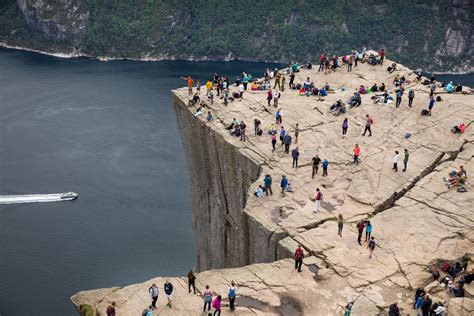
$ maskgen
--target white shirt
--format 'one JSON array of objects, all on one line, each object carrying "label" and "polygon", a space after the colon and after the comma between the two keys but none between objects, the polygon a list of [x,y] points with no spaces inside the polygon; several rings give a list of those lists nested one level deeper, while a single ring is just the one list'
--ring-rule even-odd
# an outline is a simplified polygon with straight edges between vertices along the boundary
[{"label": "white shirt", "polygon": [[256,194],[258,198],[262,197],[264,193],[263,190],[259,187],[258,189],[257,187]]},{"label": "white shirt", "polygon": [[239,90],[240,92],[244,92],[244,85],[242,84],[239,85]]},{"label": "white shirt", "polygon": [[399,154],[397,154],[393,157],[392,162],[394,163],[398,163],[399,158]]}]

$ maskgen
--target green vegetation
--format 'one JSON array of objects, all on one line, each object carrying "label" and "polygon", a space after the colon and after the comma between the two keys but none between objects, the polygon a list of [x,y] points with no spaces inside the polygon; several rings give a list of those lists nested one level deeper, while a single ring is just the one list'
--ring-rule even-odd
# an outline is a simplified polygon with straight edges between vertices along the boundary
[{"label": "green vegetation", "polygon": [[[441,70],[462,66],[473,67],[472,54],[472,29],[474,18],[474,11],[469,0],[454,1],[434,0],[430,1],[416,0],[385,1],[381,0],[326,0],[312,1],[290,0],[234,1],[200,0],[74,0],[86,3],[90,16],[86,27],[80,38],[58,42],[35,33],[26,24],[13,0],[3,0],[0,5],[0,36],[11,41],[29,42],[31,47],[54,43],[55,47],[73,46],[90,55],[123,57],[172,56],[180,58],[205,57],[220,59],[231,53],[233,57],[252,60],[270,60],[287,61],[291,59],[315,59],[321,52],[340,53],[364,46],[370,49],[386,48],[388,57],[412,67],[422,67]],[[465,42],[459,47],[446,49],[448,27],[453,32],[453,42]],[[56,0],[42,0],[55,6]],[[17,34],[12,35],[11,30],[18,30]]]},{"label": "green vegetation", "polygon": [[81,304],[79,310],[80,308],[80,315],[83,316],[95,316],[96,314],[96,312],[94,308],[90,305],[86,304]]}]

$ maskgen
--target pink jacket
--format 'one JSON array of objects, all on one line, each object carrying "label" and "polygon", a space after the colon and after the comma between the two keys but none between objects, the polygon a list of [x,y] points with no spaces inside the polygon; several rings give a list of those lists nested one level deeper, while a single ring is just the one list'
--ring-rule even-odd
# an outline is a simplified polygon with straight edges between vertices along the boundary
[{"label": "pink jacket", "polygon": [[213,302],[212,305],[212,306],[215,310],[219,310],[220,312],[221,308],[221,301],[217,298],[219,297],[216,297]]}]

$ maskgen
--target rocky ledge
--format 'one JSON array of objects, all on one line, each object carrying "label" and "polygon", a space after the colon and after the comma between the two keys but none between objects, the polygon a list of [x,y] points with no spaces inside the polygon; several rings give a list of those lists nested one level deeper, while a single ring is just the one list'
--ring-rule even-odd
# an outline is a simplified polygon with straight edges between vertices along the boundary
[{"label": "rocky ledge", "polygon": [[[431,116],[420,116],[421,110],[428,107],[430,87],[414,81],[416,75],[400,64],[392,74],[386,71],[387,62],[382,66],[360,64],[348,73],[345,68],[326,75],[316,69],[302,69],[296,74],[295,83],[303,83],[308,76],[319,87],[327,82],[333,91],[323,98],[300,96],[297,90],[284,90],[278,104],[283,113],[283,125],[294,138],[295,123],[299,124],[299,167],[292,169],[292,160],[280,144],[274,152],[265,128],[275,120],[275,108],[266,104],[267,91],[245,92],[243,100],[237,99],[225,106],[219,97],[207,106],[214,116],[214,121],[204,123],[206,114],[195,117],[196,106],[188,106],[189,96],[186,88],[174,90],[174,106],[187,158],[191,184],[193,228],[196,236],[197,270],[204,271],[197,275],[199,291],[206,284],[224,296],[229,282],[235,279],[241,296],[237,300],[236,314],[314,315],[340,315],[348,301],[356,301],[351,315],[379,315],[392,303],[398,301],[403,314],[413,314],[413,292],[418,287],[426,287],[436,300],[448,304],[449,315],[467,315],[473,312],[472,287],[466,285],[466,299],[451,299],[433,279],[428,267],[444,261],[456,261],[474,249],[474,197],[469,176],[464,193],[446,186],[443,178],[462,164],[469,174],[474,170],[474,150],[472,118],[474,107],[472,94],[445,94],[438,87],[442,101],[436,102]],[[72,299],[76,307],[88,303],[102,315],[108,302],[116,301],[118,315],[139,314],[149,302],[147,289],[152,282],[163,283],[164,278],[126,287],[95,290],[77,293]],[[339,99],[347,100],[358,86],[384,83],[393,96],[395,76],[404,76],[408,81],[401,106],[373,104],[372,94],[362,95],[362,106],[347,109],[347,113],[336,117],[329,112],[329,106]],[[202,301],[199,297],[188,294],[185,279],[173,277],[172,282],[177,289],[172,309],[161,307],[158,314],[188,315],[200,314]],[[362,219],[370,219],[377,244],[373,258],[369,260],[367,243],[358,245],[356,223]],[[247,142],[231,135],[227,128],[234,117],[247,123]],[[273,176],[273,195],[257,198],[253,194],[267,173]],[[327,177],[322,177],[321,171],[312,179],[312,157],[316,154],[330,162]],[[400,151],[402,164],[404,148],[410,153],[407,171],[392,171],[392,158],[396,150]],[[294,271],[291,257],[299,243],[307,252],[302,273]],[[281,196],[278,184],[282,174],[286,175],[294,191]],[[324,192],[321,211],[315,214],[313,199],[317,186]],[[374,119],[371,137],[363,136],[367,113]],[[342,237],[337,236],[336,215],[344,215],[345,223]],[[256,117],[262,122],[263,136],[253,135],[253,121]],[[352,164],[353,149],[356,143],[361,147],[360,164]],[[463,122],[468,126],[463,134],[452,134],[450,128]],[[347,136],[340,135],[343,117],[350,119]],[[413,107],[408,107],[407,92],[410,88],[415,91]]]}]

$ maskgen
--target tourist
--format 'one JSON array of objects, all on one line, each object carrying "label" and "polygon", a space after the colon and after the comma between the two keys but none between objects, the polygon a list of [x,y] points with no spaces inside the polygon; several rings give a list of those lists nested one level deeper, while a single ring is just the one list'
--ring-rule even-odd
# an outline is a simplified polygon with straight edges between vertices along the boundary
[{"label": "tourist", "polygon": [[116,315],[116,311],[115,308],[116,304],[115,302],[111,302],[113,303],[109,304],[106,310],[106,315],[109,316],[114,316]]},{"label": "tourist", "polygon": [[422,306],[424,302],[424,298],[425,294],[424,290],[423,290],[419,288],[416,292],[415,299],[414,307],[416,310],[417,311],[417,315],[421,315],[422,314],[421,310],[421,306]]},{"label": "tourist", "polygon": [[368,219],[365,223],[366,234],[365,241],[366,242],[370,240],[371,236],[372,229],[372,225]]},{"label": "tourist", "polygon": [[230,309],[231,311],[235,310],[235,301],[237,293],[237,288],[234,281],[231,281],[231,285],[228,288],[228,294]]},{"label": "tourist", "polygon": [[281,143],[282,147],[284,144],[284,139],[286,135],[286,131],[284,127],[285,126],[281,126],[280,132],[280,136],[279,136]]},{"label": "tourist", "polygon": [[260,129],[261,131],[261,121],[258,119],[254,119],[254,131],[256,136],[261,134]]},{"label": "tourist", "polygon": [[275,114],[276,122],[277,126],[279,124],[282,124],[282,110],[279,108],[276,112]]},{"label": "tourist", "polygon": [[191,287],[193,288],[194,294],[195,296],[196,294],[196,289],[195,284],[196,278],[192,270],[190,270],[187,277],[188,277],[188,293],[191,293]]},{"label": "tourist", "polygon": [[283,92],[285,87],[286,77],[283,75],[282,74],[280,90],[281,91]]},{"label": "tourist", "polygon": [[147,307],[142,313],[143,316],[152,316],[152,311],[153,309],[151,305]]},{"label": "tourist", "polygon": [[275,150],[275,146],[277,141],[276,137],[276,133],[272,133],[271,136],[272,152],[276,151]]},{"label": "tourist", "polygon": [[152,304],[151,305],[153,308],[154,310],[156,307],[156,303],[158,299],[159,293],[158,287],[157,287],[155,283],[154,282],[150,288],[149,287],[149,292],[152,300]]},{"label": "tourist", "polygon": [[292,159],[292,168],[296,168],[298,167],[298,163],[299,151],[297,146],[295,149],[293,149],[291,153],[293,161]]},{"label": "tourist", "polygon": [[396,90],[396,106],[397,108],[400,107],[402,99],[403,93],[403,89],[401,88]]},{"label": "tourist", "polygon": [[208,96],[211,90],[213,85],[212,84],[211,80],[207,80],[206,85],[205,83],[206,92],[206,96]]},{"label": "tourist", "polygon": [[328,176],[328,167],[329,163],[327,159],[324,159],[322,163],[323,173],[322,175],[323,177]]},{"label": "tourist", "polygon": [[319,58],[320,63],[319,66],[318,72],[320,72],[324,70],[324,68],[326,57],[324,54],[321,54]]},{"label": "tourist", "polygon": [[409,160],[409,153],[407,149],[404,149],[404,160],[403,158],[404,167],[402,171],[405,172],[406,172],[408,160]]},{"label": "tourist", "polygon": [[264,178],[263,183],[264,181],[264,186],[266,195],[267,197],[270,191],[270,195],[273,195],[272,188],[271,189],[272,183],[272,178],[268,173]]},{"label": "tourist", "polygon": [[358,238],[357,240],[360,246],[361,245],[362,247],[361,240],[362,236],[365,226],[364,220],[362,219],[361,219],[356,226],[356,227],[358,231]]},{"label": "tourist", "polygon": [[380,53],[379,51],[380,63],[382,66],[385,57],[385,53],[384,49],[381,49]]},{"label": "tourist", "polygon": [[293,87],[294,80],[295,78],[295,74],[293,73],[291,73],[289,77],[290,77],[289,84],[289,89],[292,89]]},{"label": "tourist", "polygon": [[393,165],[392,170],[395,170],[393,171],[398,172],[398,168],[399,152],[397,151],[395,151],[395,154],[392,159]]},{"label": "tourist", "polygon": [[359,158],[361,151],[361,150],[358,144],[356,144],[354,149],[353,152],[354,152],[353,161],[354,164],[359,164]]},{"label": "tourist", "polygon": [[238,86],[239,90],[239,96],[242,100],[243,99],[243,95],[245,90],[244,86],[242,83]]},{"label": "tourist", "polygon": [[284,142],[285,148],[284,152],[288,154],[289,154],[290,145],[292,144],[292,139],[291,135],[287,134],[286,135],[284,138]]},{"label": "tourist", "polygon": [[241,141],[245,142],[246,140],[246,125],[243,120],[240,124],[240,141]]},{"label": "tourist", "polygon": [[432,302],[431,298],[429,294],[427,294],[426,293],[425,298],[421,307],[422,313],[423,316],[429,316],[430,312],[430,307],[431,309]]},{"label": "tourist", "polygon": [[257,188],[255,193],[253,194],[258,198],[263,197],[264,191],[263,187],[260,184]]},{"label": "tourist", "polygon": [[298,142],[298,139],[300,131],[299,125],[300,124],[296,123],[295,128],[295,133],[294,131],[295,137],[295,144],[299,143]]},{"label": "tourist", "polygon": [[270,106],[271,101],[273,98],[272,90],[270,89],[267,93],[267,105]]},{"label": "tourist", "polygon": [[371,259],[376,245],[375,241],[374,236],[372,236],[369,241],[368,243],[369,253],[369,259]]},{"label": "tourist", "polygon": [[212,114],[209,110],[205,121],[203,122],[206,123],[214,120],[214,119]]},{"label": "tourist", "polygon": [[388,316],[400,316],[400,311],[398,306],[398,302],[393,302],[389,307]]},{"label": "tourist", "polygon": [[282,178],[280,183],[281,189],[281,193],[284,197],[285,196],[285,192],[288,185],[288,180],[285,175],[282,175]]},{"label": "tourist", "polygon": [[435,82],[432,82],[430,88],[430,92],[429,96],[430,98],[433,97],[437,87]]},{"label": "tourist", "polygon": [[369,138],[371,135],[371,125],[373,124],[373,120],[369,115],[368,113],[366,116],[366,124],[364,132],[362,135],[363,136],[365,136],[366,132],[369,132]]},{"label": "tourist", "polygon": [[312,158],[312,179],[314,179],[314,175],[317,174],[320,162],[321,162],[321,160],[317,154],[316,156]]},{"label": "tourist", "polygon": [[194,82],[191,76],[187,76],[189,77],[182,77],[180,78],[187,81],[188,89],[189,96],[190,95],[194,94],[193,93],[192,89],[193,89]]},{"label": "tourist", "polygon": [[304,256],[304,252],[300,244],[297,248],[294,255],[295,261],[295,270],[296,268],[298,272],[301,272],[301,269],[302,265]]},{"label": "tourist", "polygon": [[280,92],[276,91],[275,92],[273,99],[273,104],[274,108],[277,108],[278,107],[278,103],[279,99],[281,96]]},{"label": "tourist", "polygon": [[201,84],[200,80],[197,80],[196,87],[196,92],[199,96],[200,94]]},{"label": "tourist", "polygon": [[433,108],[435,103],[435,99],[434,96],[432,96],[429,102],[429,106],[428,109],[430,116],[431,114],[432,108]]},{"label": "tourist", "polygon": [[227,106],[228,104],[229,92],[228,88],[224,90],[224,94],[223,97],[224,101],[224,105]]},{"label": "tourist", "polygon": [[221,314],[221,299],[222,299],[221,295],[218,295],[214,300],[212,303],[212,307],[214,308],[214,312],[213,314],[214,316],[218,315],[217,316]]},{"label": "tourist", "polygon": [[344,118],[344,120],[342,124],[342,134],[343,136],[347,134],[348,126],[348,118]]},{"label": "tourist", "polygon": [[210,311],[212,302],[213,292],[209,289],[209,285],[207,285],[206,284],[205,289],[202,293],[202,296],[204,300],[204,306],[203,310],[205,313],[206,309],[206,305],[207,306],[207,310]]},{"label": "tourist", "polygon": [[352,54],[350,55],[349,55],[347,67],[347,71],[350,72],[352,71],[353,61],[354,63],[354,58]]},{"label": "tourist", "polygon": [[413,98],[414,100],[415,93],[413,89],[410,89],[408,94],[408,98],[409,102],[408,105],[411,109],[413,102]]},{"label": "tourist", "polygon": [[343,216],[342,214],[338,214],[337,220],[338,226],[338,234],[341,238],[342,237],[342,233],[344,222]]},{"label": "tourist", "polygon": [[320,211],[322,198],[323,198],[323,195],[319,188],[316,189],[315,200],[315,210],[312,212],[316,213]]},{"label": "tourist", "polygon": [[446,308],[440,303],[438,303],[438,305],[436,309],[434,309],[434,312],[436,316],[445,316],[446,314]]},{"label": "tourist", "polygon": [[280,83],[281,75],[276,68],[275,73],[276,71],[275,76],[275,81],[273,89],[275,89],[277,85],[278,87],[281,91],[281,87]]},{"label": "tourist", "polygon": [[167,280],[166,281],[164,285],[164,289],[165,295],[167,299],[167,306],[171,308],[171,304],[173,291],[173,285],[169,282],[171,281]]}]

